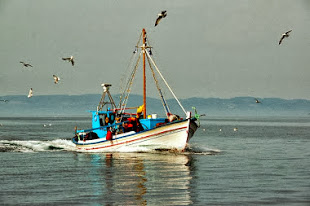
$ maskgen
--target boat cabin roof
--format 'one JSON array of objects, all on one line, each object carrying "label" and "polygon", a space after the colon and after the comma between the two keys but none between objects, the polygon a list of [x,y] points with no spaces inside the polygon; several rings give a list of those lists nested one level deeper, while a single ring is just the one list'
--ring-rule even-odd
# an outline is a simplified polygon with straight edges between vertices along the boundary
[{"label": "boat cabin roof", "polygon": [[102,114],[113,113],[113,111],[88,111],[92,113]]}]

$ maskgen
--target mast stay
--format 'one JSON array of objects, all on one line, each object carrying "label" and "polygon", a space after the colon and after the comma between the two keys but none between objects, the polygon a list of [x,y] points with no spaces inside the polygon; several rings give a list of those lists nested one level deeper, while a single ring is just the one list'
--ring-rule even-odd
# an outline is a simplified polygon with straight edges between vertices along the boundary
[{"label": "mast stay", "polygon": [[[141,48],[141,50],[135,66],[129,77],[126,85],[120,97],[119,107],[117,108],[120,108],[121,113],[123,113],[126,107],[135,75],[142,55],[143,59],[143,101],[144,109],[143,114],[145,119],[146,117],[146,84],[145,63],[145,59],[147,59],[150,69],[153,75],[153,78],[155,83],[165,111],[167,116],[170,114],[170,110],[168,105],[163,96],[161,88],[159,86],[158,80],[155,75],[154,68],[153,70],[152,65],[154,66],[157,72],[171,93],[185,114],[186,115],[187,114],[184,108],[178,99],[165,79],[158,68],[156,64],[152,58],[150,52],[146,49],[151,49],[152,47],[147,45],[147,38],[145,29],[143,29],[136,46],[134,53],[137,53],[136,48]],[[137,46],[139,45],[141,40],[141,35],[142,37],[142,46]]]},{"label": "mast stay", "polygon": [[150,59],[157,71],[160,76],[165,83],[167,87],[170,91],[172,95],[173,95],[175,99],[178,103],[181,108],[185,114],[186,116],[186,112],[184,108],[174,93],[171,88],[168,84],[167,82],[161,73],[153,60],[149,54],[147,53],[148,58]]}]

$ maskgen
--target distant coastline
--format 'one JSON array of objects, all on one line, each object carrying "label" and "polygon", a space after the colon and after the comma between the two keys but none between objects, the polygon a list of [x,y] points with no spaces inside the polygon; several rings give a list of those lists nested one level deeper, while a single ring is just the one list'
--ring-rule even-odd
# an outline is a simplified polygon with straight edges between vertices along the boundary
[{"label": "distant coastline", "polygon": [[[290,100],[278,98],[260,98],[261,103],[256,103],[254,97],[236,97],[227,99],[219,98],[195,98],[180,99],[186,110],[192,110],[192,106],[196,107],[199,113],[203,113],[209,116],[310,116],[310,100],[302,99],[294,99]],[[82,117],[91,115],[86,111],[95,110],[101,96],[100,94],[87,94],[85,95],[47,95],[35,96],[29,100],[25,95],[14,95],[0,96],[0,99],[5,99],[9,101],[5,102],[0,102],[0,117],[38,117],[43,116],[60,117],[73,116]],[[163,110],[160,100],[155,98],[148,98],[147,102],[152,110],[148,110],[149,113],[157,113],[160,115],[164,116]],[[179,113],[181,112],[176,103],[175,100],[169,99],[167,101],[173,113]],[[133,101],[131,106],[142,104],[142,96],[133,94],[129,98]],[[119,95],[114,95],[115,102],[117,102]]]}]

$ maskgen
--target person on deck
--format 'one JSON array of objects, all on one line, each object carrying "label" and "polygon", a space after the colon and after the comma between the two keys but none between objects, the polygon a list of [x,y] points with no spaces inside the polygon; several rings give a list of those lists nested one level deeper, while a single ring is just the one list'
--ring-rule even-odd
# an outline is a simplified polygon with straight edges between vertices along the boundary
[{"label": "person on deck", "polygon": [[106,140],[112,141],[110,142],[113,143],[112,138],[112,133],[110,127],[107,128]]},{"label": "person on deck", "polygon": [[[121,125],[116,125],[115,127],[116,131],[115,134],[119,134],[123,133],[123,130],[121,129]],[[115,123],[117,124],[121,122],[121,121],[120,117],[116,117],[115,119]]]}]

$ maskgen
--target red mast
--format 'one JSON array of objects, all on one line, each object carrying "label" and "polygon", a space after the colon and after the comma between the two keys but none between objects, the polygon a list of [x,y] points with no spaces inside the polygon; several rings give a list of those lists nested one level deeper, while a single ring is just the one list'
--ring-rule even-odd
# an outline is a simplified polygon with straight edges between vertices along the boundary
[{"label": "red mast", "polygon": [[142,32],[143,42],[142,51],[143,49],[143,116],[145,120],[146,118],[146,79],[145,62],[145,57],[146,53],[145,55],[146,49],[146,32],[144,28],[143,28]]}]

